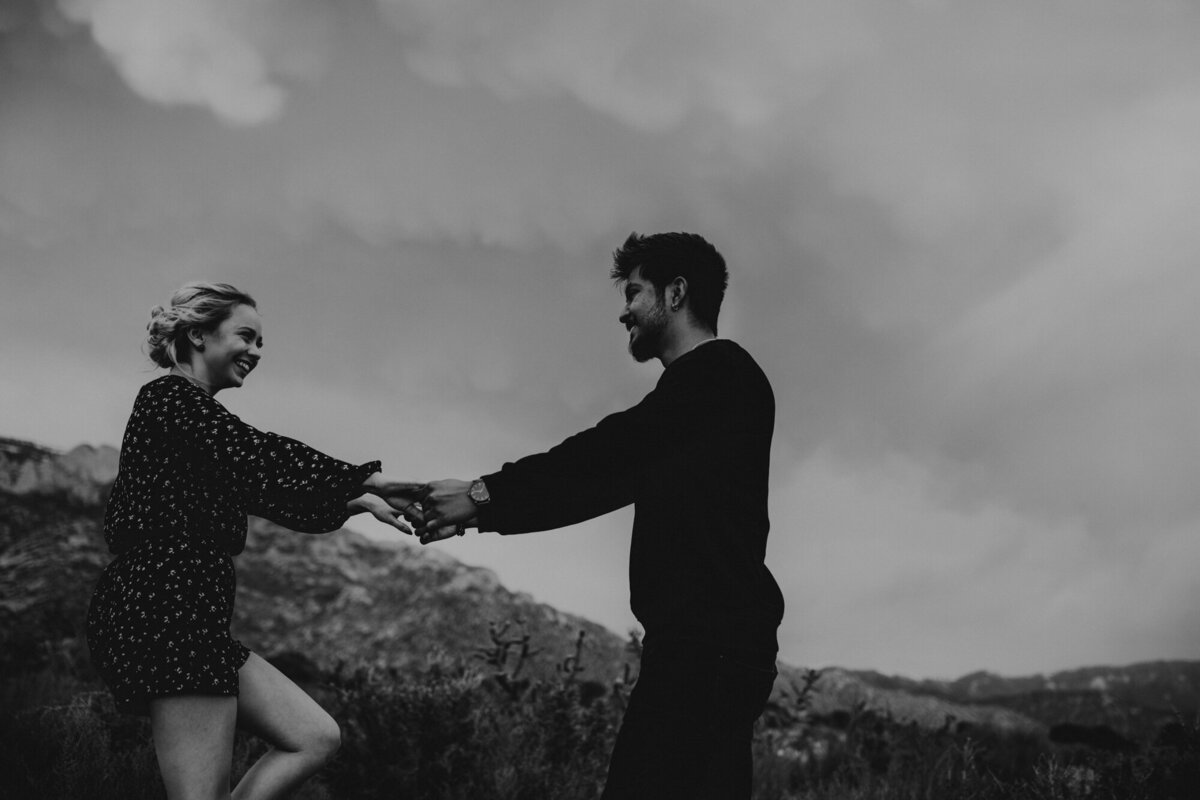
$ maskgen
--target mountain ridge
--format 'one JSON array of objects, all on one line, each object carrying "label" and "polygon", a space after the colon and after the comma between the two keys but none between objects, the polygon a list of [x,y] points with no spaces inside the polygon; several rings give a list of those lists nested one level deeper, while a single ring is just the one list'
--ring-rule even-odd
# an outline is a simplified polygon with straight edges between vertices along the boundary
[{"label": "mountain ridge", "polygon": [[[954,679],[913,678],[886,674],[871,670],[847,670],[878,688],[894,688],[928,695],[980,700],[1033,692],[1058,691],[1134,692],[1139,685],[1178,683],[1182,672],[1200,677],[1200,662],[1184,659],[1157,659],[1123,664],[1093,665],[1049,672],[1014,675],[1004,675],[984,670],[975,671]],[[1178,688],[1180,702],[1189,707],[1200,703],[1196,688],[1200,681],[1184,682]]]},{"label": "mountain ridge", "polygon": [[85,504],[97,504],[102,501],[117,474],[119,463],[119,449],[108,445],[81,444],[64,453],[32,442],[0,436],[0,490],[12,495],[47,495],[60,494],[70,501]]}]

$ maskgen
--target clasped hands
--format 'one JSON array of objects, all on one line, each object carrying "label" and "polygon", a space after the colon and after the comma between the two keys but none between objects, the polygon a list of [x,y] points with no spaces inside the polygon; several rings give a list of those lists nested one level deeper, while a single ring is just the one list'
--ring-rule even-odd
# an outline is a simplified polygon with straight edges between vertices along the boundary
[{"label": "clasped hands", "polygon": [[403,531],[419,536],[422,545],[464,534],[465,528],[477,526],[477,506],[467,493],[472,482],[452,479],[421,483],[396,480],[382,473],[375,473],[367,479],[363,488],[367,493],[351,503],[352,510],[368,512],[384,523]]}]

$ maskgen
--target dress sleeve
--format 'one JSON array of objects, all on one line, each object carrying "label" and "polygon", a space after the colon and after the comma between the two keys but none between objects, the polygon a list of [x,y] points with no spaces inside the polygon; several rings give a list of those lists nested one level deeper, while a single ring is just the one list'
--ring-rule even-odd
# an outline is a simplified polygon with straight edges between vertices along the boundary
[{"label": "dress sleeve", "polygon": [[649,473],[665,460],[678,457],[680,447],[695,441],[705,420],[712,418],[712,397],[693,370],[681,370],[665,374],[657,387],[637,405],[606,417],[593,427],[572,436],[547,451],[505,464],[498,472],[483,476],[492,501],[481,508],[480,526],[503,533],[522,533],[564,527],[605,514],[634,502]]},{"label": "dress sleeve", "polygon": [[342,527],[349,518],[348,501],[364,493],[363,484],[369,475],[382,470],[379,460],[356,465],[330,457],[300,442],[273,434],[265,434],[272,442],[266,459],[277,462],[277,466],[264,485],[262,494],[249,506],[249,513],[266,518],[297,531],[309,533],[325,533]]},{"label": "dress sleeve", "polygon": [[335,459],[298,441],[255,429],[224,408],[214,397],[183,381],[169,381],[163,405],[164,423],[173,445],[187,450],[205,469],[216,474],[231,495],[231,500],[240,500],[251,514],[261,516],[297,531],[315,533],[336,530],[350,517],[345,503],[362,493],[362,486],[367,477],[381,468],[378,461],[355,465]]}]

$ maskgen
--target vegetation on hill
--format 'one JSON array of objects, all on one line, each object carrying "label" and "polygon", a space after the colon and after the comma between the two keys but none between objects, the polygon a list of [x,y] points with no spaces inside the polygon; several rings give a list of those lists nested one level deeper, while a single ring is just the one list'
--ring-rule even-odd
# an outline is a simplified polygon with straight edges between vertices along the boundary
[{"label": "vegetation on hill", "polygon": [[[341,724],[344,744],[334,760],[300,795],[308,800],[396,798],[531,800],[591,800],[600,794],[609,753],[636,669],[607,684],[580,680],[569,659],[552,679],[521,679],[519,654],[515,657],[475,660],[430,657],[421,667],[404,670],[363,667],[325,673],[298,656],[280,659]],[[914,800],[918,798],[990,800],[1150,800],[1191,797],[1200,779],[1200,721],[1180,720],[1169,736],[1129,751],[1073,742],[1056,744],[1034,734],[964,726],[951,720],[935,731],[859,707],[827,715],[813,713],[810,700],[821,675],[808,672],[805,682],[773,702],[757,728],[754,800]],[[109,698],[77,665],[56,661],[38,671],[0,676],[0,795],[13,800],[59,797],[134,800],[163,798],[145,719],[117,715]],[[261,742],[239,735],[235,751],[235,775],[261,753]],[[497,655],[495,642],[479,649]]]},{"label": "vegetation on hill", "polygon": [[[347,531],[326,537],[303,537],[255,520],[247,552],[239,560],[238,634],[306,688],[340,722],[344,744],[334,761],[303,792],[308,800],[369,798],[582,800],[597,797],[626,699],[637,678],[639,643],[506,590],[491,575],[429,550],[378,544]],[[967,676],[968,691],[834,669],[819,673],[785,666],[755,738],[755,800],[895,800],[912,798],[1049,800],[1190,798],[1200,781],[1200,708],[1187,705],[1195,664],[1080,671],[1059,689],[1028,679],[1020,691],[992,691],[990,705],[978,704],[980,687],[1015,687],[994,676]],[[146,720],[118,715],[91,668],[80,632],[91,587],[107,558],[100,535],[105,481],[111,479],[113,452],[88,448],[62,455],[21,442],[0,450],[0,798],[162,798]],[[235,769],[251,764],[263,745],[251,737],[238,737]],[[1156,681],[1171,687],[1174,710],[1142,705]]]}]

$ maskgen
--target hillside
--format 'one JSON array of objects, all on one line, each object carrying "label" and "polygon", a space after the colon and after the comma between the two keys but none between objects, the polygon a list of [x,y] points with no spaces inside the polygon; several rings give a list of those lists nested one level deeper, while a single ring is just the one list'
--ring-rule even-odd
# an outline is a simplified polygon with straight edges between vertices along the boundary
[{"label": "hillside", "polygon": [[384,667],[405,667],[437,656],[480,656],[479,650],[493,647],[492,626],[507,627],[500,638],[510,641],[508,669],[514,668],[522,645],[515,641],[527,636],[531,654],[522,670],[531,677],[548,677],[572,655],[580,632],[584,632],[580,662],[582,678],[609,682],[619,673],[627,657],[625,640],[595,623],[560,611],[501,585],[492,571],[466,565],[436,549],[410,544],[405,540],[378,543],[348,529],[326,537],[298,535],[266,521],[253,518],[249,537],[253,544],[238,560],[239,585],[234,632],[249,645],[267,653],[304,653],[322,669],[331,669],[344,660]]},{"label": "hillside", "polygon": [[984,671],[972,673],[952,681],[914,680],[868,672],[855,673],[862,679],[876,685],[966,702],[994,701],[1002,698],[1044,693],[1094,693],[1106,695],[1122,702],[1152,707],[1189,709],[1200,708],[1200,661],[1154,661],[1123,666],[1096,666],[1028,676],[1007,677]]},{"label": "hillside", "polygon": [[[252,648],[267,655],[300,654],[318,668],[328,671],[343,661],[400,668],[439,655],[474,657],[477,651],[494,647],[490,625],[508,626],[502,637],[509,641],[527,636],[531,655],[522,668],[530,677],[548,677],[574,651],[581,631],[581,678],[608,681],[620,673],[626,657],[626,640],[595,623],[560,611],[502,587],[492,571],[468,566],[432,548],[423,548],[404,539],[379,543],[347,528],[323,536],[296,534],[262,519],[251,518],[247,550],[236,559],[239,584],[233,632]],[[79,639],[91,588],[109,556],[102,538],[103,502],[115,473],[117,450],[82,446],[62,455],[26,442],[0,439],[0,640],[10,659],[30,658],[49,641]],[[514,670],[521,644],[510,645],[507,669]]]},{"label": "hillside", "polygon": [[910,697],[927,697],[971,707],[1003,708],[1050,726],[1066,724],[1093,727],[1106,726],[1137,740],[1151,739],[1163,725],[1200,713],[1200,662],[1178,660],[1145,662],[1122,666],[1095,666],[1035,675],[1007,677],[987,672],[975,672],[952,681],[915,680],[871,672],[855,672],[855,678],[880,691],[898,693]]},{"label": "hillside", "polygon": [[[482,656],[508,654],[504,668],[513,671],[524,642],[529,649],[521,673],[530,677],[551,677],[575,651],[581,631],[581,678],[608,684],[634,662],[626,637],[502,586],[492,571],[469,566],[437,549],[420,547],[407,538],[378,542],[349,529],[322,536],[298,535],[262,519],[251,518],[247,550],[237,560],[239,583],[234,633],[254,649],[298,668],[328,671],[342,664],[403,668],[439,658],[476,659],[487,670]],[[21,669],[53,657],[87,661],[80,635],[92,584],[109,559],[101,534],[104,501],[117,469],[117,450],[83,445],[63,454],[28,442],[0,440],[0,669]],[[1124,667],[1095,667],[1041,676],[1007,678],[980,672],[952,681],[927,681],[833,668],[824,670],[811,698],[811,710],[819,716],[866,709],[927,728],[941,728],[949,721],[1008,730],[1045,731],[1060,723],[1108,727],[1144,739],[1177,711],[1190,714],[1199,711],[1200,662],[1155,662]],[[803,668],[782,664],[776,694],[784,698],[803,684]]]}]

